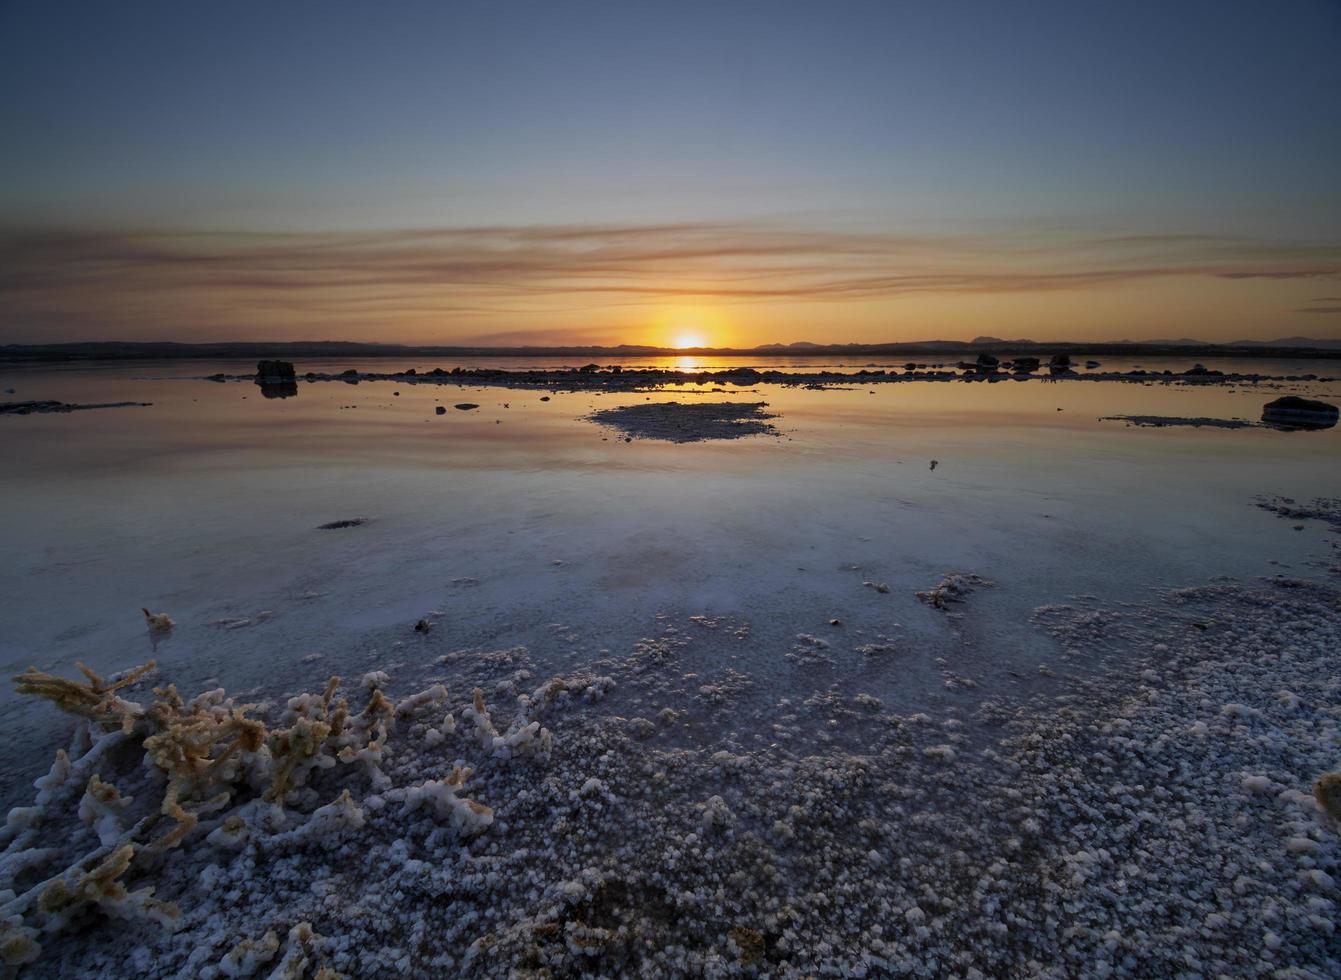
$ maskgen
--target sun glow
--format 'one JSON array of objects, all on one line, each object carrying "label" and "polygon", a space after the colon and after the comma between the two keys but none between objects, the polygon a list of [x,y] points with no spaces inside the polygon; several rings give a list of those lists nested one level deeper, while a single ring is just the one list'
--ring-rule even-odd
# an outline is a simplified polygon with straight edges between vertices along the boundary
[{"label": "sun glow", "polygon": [[706,346],[703,337],[699,334],[687,332],[683,332],[677,334],[671,344],[674,349],[682,349],[701,348]]}]

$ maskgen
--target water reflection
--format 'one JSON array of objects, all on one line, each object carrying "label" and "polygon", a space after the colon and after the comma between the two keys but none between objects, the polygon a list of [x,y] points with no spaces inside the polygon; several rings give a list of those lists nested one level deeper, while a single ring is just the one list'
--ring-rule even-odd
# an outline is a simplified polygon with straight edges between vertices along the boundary
[{"label": "water reflection", "polygon": [[294,397],[298,394],[297,382],[291,379],[257,378],[255,384],[259,387],[264,398],[269,399],[284,399]]}]

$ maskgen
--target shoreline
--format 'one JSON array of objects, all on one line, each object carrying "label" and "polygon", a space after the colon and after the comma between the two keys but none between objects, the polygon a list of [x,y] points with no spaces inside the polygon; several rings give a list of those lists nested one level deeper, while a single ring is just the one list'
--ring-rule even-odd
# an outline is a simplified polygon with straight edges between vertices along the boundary
[{"label": "shoreline", "polygon": [[307,371],[280,380],[252,374],[217,374],[188,378],[219,383],[236,382],[254,383],[263,388],[298,383],[340,382],[348,384],[387,381],[410,385],[427,384],[550,390],[565,392],[590,391],[647,392],[694,384],[730,384],[742,389],[758,384],[808,388],[880,383],[933,382],[991,383],[1032,381],[1066,381],[1176,384],[1194,386],[1237,384],[1269,384],[1289,382],[1330,383],[1336,379],[1315,374],[1295,375],[1270,375],[1251,373],[1227,373],[1194,368],[1180,373],[1145,371],[1114,372],[1035,369],[1015,371],[965,364],[945,367],[923,364],[900,373],[886,369],[842,371],[794,372],[744,367],[718,370],[684,371],[656,368],[600,368],[594,364],[582,368],[516,371],[491,368],[438,368],[422,373],[413,368],[395,372],[369,372],[351,368],[339,373]]}]

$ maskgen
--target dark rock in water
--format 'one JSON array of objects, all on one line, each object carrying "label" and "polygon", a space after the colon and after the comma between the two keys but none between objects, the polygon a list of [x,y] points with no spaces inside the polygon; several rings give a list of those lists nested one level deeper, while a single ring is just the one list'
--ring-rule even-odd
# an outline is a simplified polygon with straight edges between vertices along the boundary
[{"label": "dark rock in water", "polygon": [[904,364],[904,369],[907,371],[912,371],[916,370],[917,366],[914,362],[908,362]]},{"label": "dark rock in water", "polygon": [[409,368],[401,373],[407,376],[416,376],[418,371],[414,368]]},{"label": "dark rock in water", "polygon": [[475,403],[459,403],[454,406],[457,410],[467,411],[479,408],[480,406]]},{"label": "dark rock in water", "polygon": [[1000,363],[999,358],[994,355],[986,353],[980,353],[977,357],[977,362],[978,366],[995,367]]},{"label": "dark rock in water", "polygon": [[1197,363],[1192,368],[1182,372],[1184,376],[1222,376],[1224,372],[1217,370],[1207,369],[1203,364]]},{"label": "dark rock in water", "polygon": [[1052,356],[1050,362],[1050,367],[1056,368],[1059,367],[1069,367],[1071,364],[1071,360],[1068,354],[1063,353],[1059,353]]},{"label": "dark rock in water", "polygon": [[599,370],[599,364],[591,363],[583,366],[577,369],[580,373],[593,373]]},{"label": "dark rock in water", "polygon": [[335,521],[320,525],[318,529],[342,529],[360,526],[367,523],[369,519],[360,517],[358,518]]},{"label": "dark rock in water", "polygon": [[280,360],[260,360],[257,365],[256,377],[258,381],[279,381],[292,380],[296,377],[294,366],[291,362]]},{"label": "dark rock in water", "polygon": [[1039,359],[1035,357],[1019,357],[1013,360],[1012,366],[1015,371],[1027,373],[1036,370],[1040,365]]},{"label": "dark rock in water", "polygon": [[550,396],[546,395],[545,396],[541,396],[539,400],[543,402],[551,401]]},{"label": "dark rock in water", "polygon": [[1337,426],[1339,412],[1337,407],[1328,403],[1291,395],[1279,398],[1264,406],[1262,417],[1264,423],[1287,428],[1308,429],[1322,429]]},{"label": "dark rock in water", "polygon": [[437,406],[435,409],[436,414],[441,415],[446,414],[446,410],[445,406]]},{"label": "dark rock in water", "polygon": [[225,382],[228,376],[222,373],[217,373],[206,377],[206,380],[221,383]]},{"label": "dark rock in water", "polygon": [[338,376],[347,383],[357,385],[360,379],[358,370],[350,368],[344,371]]},{"label": "dark rock in water", "polygon": [[426,619],[421,618],[416,623],[414,627],[415,632],[426,633],[432,628],[432,624]]},{"label": "dark rock in water", "polygon": [[609,370],[613,374],[621,374],[623,370],[620,365],[612,365]]},{"label": "dark rock in water", "polygon": [[1100,362],[1092,360],[1085,361],[1085,367],[1088,369],[1094,369],[1100,367]]},{"label": "dark rock in water", "polygon": [[428,373],[434,376],[441,376],[449,373],[439,366]]}]

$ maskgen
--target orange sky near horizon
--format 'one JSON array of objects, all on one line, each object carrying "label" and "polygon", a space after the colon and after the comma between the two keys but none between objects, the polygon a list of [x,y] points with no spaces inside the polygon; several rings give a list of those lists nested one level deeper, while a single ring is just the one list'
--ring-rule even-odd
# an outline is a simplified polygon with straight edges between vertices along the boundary
[{"label": "orange sky near horizon", "polygon": [[705,223],[677,225],[541,226],[313,233],[133,232],[48,231],[0,235],[7,309],[0,342],[33,343],[90,340],[341,340],[444,345],[618,345],[746,347],[767,343],[879,343],[980,336],[1085,341],[1191,338],[1214,341],[1302,336],[1341,339],[1341,245],[1208,236],[953,235],[864,233],[798,226]]}]

